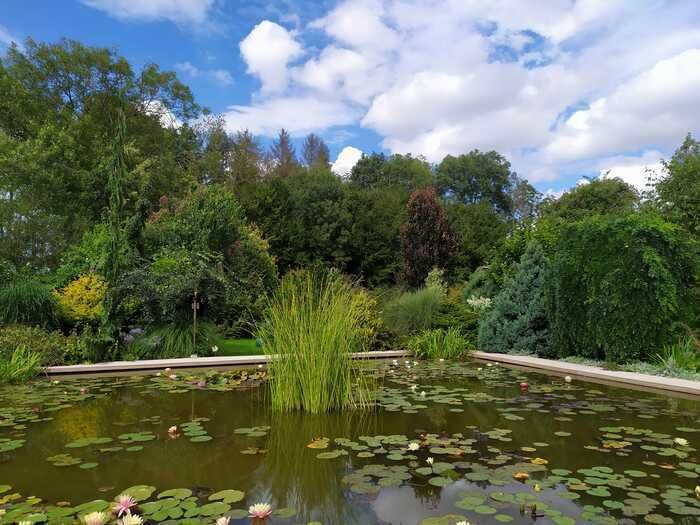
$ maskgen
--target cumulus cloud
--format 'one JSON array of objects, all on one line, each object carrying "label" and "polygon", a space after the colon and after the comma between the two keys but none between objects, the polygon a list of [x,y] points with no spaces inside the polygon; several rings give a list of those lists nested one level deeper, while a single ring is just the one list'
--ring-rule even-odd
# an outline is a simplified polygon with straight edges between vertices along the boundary
[{"label": "cumulus cloud", "polygon": [[691,49],[657,63],[647,70],[619,86],[609,95],[594,100],[587,109],[577,111],[568,118],[546,150],[555,161],[598,156],[631,149],[637,149],[639,145],[656,144],[671,147],[688,131],[694,129],[700,119],[700,105],[697,100],[700,87],[700,49]]},{"label": "cumulus cloud", "polygon": [[659,151],[645,151],[641,156],[617,156],[604,159],[598,161],[599,171],[601,178],[618,178],[633,186],[641,192],[651,189],[651,182],[655,181],[663,177],[664,169],[661,161],[662,155]]},{"label": "cumulus cloud", "polygon": [[330,100],[325,101],[312,97],[295,97],[291,96],[268,99],[260,103],[248,106],[240,105],[231,106],[223,115],[228,130],[232,132],[247,129],[253,133],[268,136],[275,136],[283,126],[292,136],[301,136],[310,132],[324,130],[337,125],[347,125],[357,120],[358,115],[356,110],[341,102]]},{"label": "cumulus cloud", "polygon": [[280,92],[287,88],[289,72],[287,66],[289,62],[298,57],[303,53],[302,45],[295,40],[293,33],[281,26],[269,20],[265,20],[256,25],[253,29],[239,44],[241,54],[248,67],[248,72],[257,76],[262,81],[262,92],[266,94]]},{"label": "cumulus cloud", "polygon": [[118,19],[152,21],[168,20],[181,25],[200,25],[206,22],[209,11],[215,0],[81,0],[85,5],[102,11]]},{"label": "cumulus cloud", "polygon": [[351,146],[346,146],[338,155],[335,161],[331,166],[331,170],[338,175],[342,177],[348,177],[355,164],[359,161],[363,154],[362,150]]},{"label": "cumulus cloud", "polygon": [[508,156],[517,172],[535,181],[552,183],[563,176],[570,180],[611,168],[636,182],[633,166],[656,162],[633,154],[645,150],[667,154],[688,131],[699,131],[700,106],[694,102],[700,89],[700,13],[690,0],[664,4],[643,0],[643,5],[617,0],[579,0],[575,2],[536,2],[523,11],[520,0],[469,2],[454,0],[344,0],[315,21],[292,32],[269,20],[258,23],[239,45],[249,73],[258,77],[263,85],[247,105],[234,106],[226,115],[230,126],[244,125],[265,134],[274,134],[291,119],[295,131],[321,131],[337,125],[353,125],[372,130],[381,137],[381,146],[393,152],[421,154],[437,163],[447,154],[457,154],[474,149],[495,149]]},{"label": "cumulus cloud", "polygon": [[203,77],[208,78],[222,86],[229,86],[233,84],[233,78],[227,70],[221,69],[201,69],[194,65],[188,61],[175,64],[175,68],[181,71],[192,78]]}]

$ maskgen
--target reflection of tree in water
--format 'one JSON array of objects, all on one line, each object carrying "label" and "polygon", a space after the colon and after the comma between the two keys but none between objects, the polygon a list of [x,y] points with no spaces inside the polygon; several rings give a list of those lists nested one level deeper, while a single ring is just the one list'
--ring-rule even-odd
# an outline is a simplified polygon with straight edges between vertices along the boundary
[{"label": "reflection of tree in water", "polygon": [[412,486],[415,498],[428,508],[436,508],[439,506],[441,499],[441,495],[442,489],[438,487],[428,484],[426,479],[425,483],[412,483]]},{"label": "reflection of tree in water", "polygon": [[[358,518],[362,510],[346,504],[350,489],[342,481],[343,476],[352,472],[352,450],[350,455],[332,459],[319,459],[315,456],[321,452],[328,452],[339,448],[332,442],[335,437],[345,437],[355,440],[358,436],[368,434],[372,430],[375,417],[366,411],[347,411],[328,415],[314,415],[303,413],[278,414],[274,417],[267,444],[268,451],[260,468],[264,471],[262,477],[276,508],[291,507],[298,511],[297,518],[309,521],[313,519],[326,523],[348,523],[361,522]],[[327,450],[311,449],[306,446],[317,437],[327,437],[331,439]]]}]

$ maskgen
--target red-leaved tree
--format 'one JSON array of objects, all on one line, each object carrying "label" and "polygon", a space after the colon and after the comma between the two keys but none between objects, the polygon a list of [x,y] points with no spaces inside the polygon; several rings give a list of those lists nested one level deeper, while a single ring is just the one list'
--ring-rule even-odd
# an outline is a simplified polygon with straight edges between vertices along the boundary
[{"label": "red-leaved tree", "polygon": [[401,239],[403,259],[403,279],[412,286],[421,286],[432,268],[445,268],[454,250],[454,237],[451,231],[446,213],[439,200],[434,188],[429,187],[415,190],[411,195],[407,204],[407,218],[401,229]]}]

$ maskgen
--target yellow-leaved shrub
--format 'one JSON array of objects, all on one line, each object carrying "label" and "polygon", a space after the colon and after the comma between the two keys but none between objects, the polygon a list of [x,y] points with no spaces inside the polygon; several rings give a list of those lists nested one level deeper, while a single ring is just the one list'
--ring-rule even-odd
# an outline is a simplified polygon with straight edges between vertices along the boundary
[{"label": "yellow-leaved shrub", "polygon": [[63,288],[56,292],[56,297],[61,315],[67,319],[73,321],[94,321],[100,318],[103,314],[104,300],[107,288],[107,283],[98,273],[89,273],[81,276],[71,282]]}]

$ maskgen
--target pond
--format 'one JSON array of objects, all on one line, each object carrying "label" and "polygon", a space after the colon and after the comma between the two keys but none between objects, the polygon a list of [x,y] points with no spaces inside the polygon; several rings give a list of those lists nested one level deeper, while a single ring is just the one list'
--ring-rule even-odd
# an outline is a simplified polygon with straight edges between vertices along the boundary
[{"label": "pond", "polygon": [[363,366],[380,381],[378,409],[318,416],[270,413],[263,370],[166,372],[130,377],[60,379],[0,389],[0,510],[1,523],[31,522],[69,523],[91,511],[107,509],[116,496],[126,491],[139,500],[139,511],[148,521],[188,524],[212,523],[223,514],[231,517],[231,524],[250,523],[247,508],[258,501],[270,503],[274,512],[266,524],[357,524],[452,525],[462,520],[481,525],[504,523],[545,525],[663,523],[690,524],[700,521],[700,498],[694,494],[700,472],[700,401],[618,388],[481,363],[413,362],[376,361]]}]

